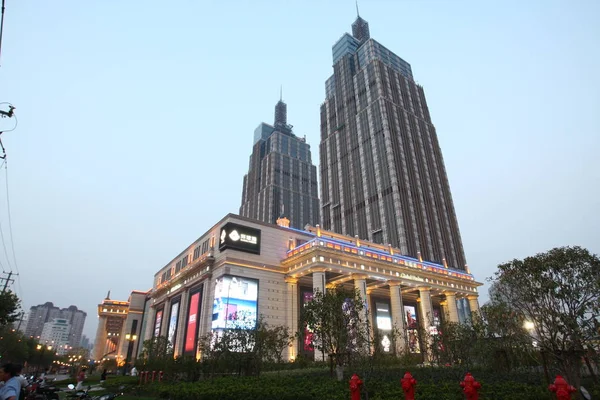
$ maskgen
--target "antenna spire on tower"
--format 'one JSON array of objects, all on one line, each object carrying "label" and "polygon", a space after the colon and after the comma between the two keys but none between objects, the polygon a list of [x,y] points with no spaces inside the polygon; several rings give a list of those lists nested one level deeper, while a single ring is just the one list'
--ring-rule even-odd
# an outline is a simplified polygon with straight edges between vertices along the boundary
[{"label": "antenna spire on tower", "polygon": [[358,0],[356,0],[356,5],[357,17],[359,18],[360,16],[359,11]]},{"label": "antenna spire on tower", "polygon": [[282,101],[282,85],[280,85],[280,101]]}]

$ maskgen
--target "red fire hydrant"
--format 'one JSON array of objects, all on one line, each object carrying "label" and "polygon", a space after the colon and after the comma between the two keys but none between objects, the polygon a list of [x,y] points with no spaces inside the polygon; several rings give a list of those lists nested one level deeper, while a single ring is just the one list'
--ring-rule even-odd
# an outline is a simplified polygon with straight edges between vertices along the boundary
[{"label": "red fire hydrant", "polygon": [[349,382],[350,386],[351,398],[351,400],[360,400],[360,391],[362,384],[363,386],[363,381],[359,378],[357,374],[353,374]]},{"label": "red fire hydrant", "polygon": [[462,388],[467,400],[478,400],[478,392],[481,387],[481,384],[475,380],[471,373],[467,373],[464,378],[464,380],[459,384]]},{"label": "red fire hydrant", "polygon": [[400,380],[402,388],[405,394],[405,400],[414,400],[415,398],[415,389],[417,382],[413,377],[410,372],[407,371],[402,379]]},{"label": "red fire hydrant", "polygon": [[556,393],[557,400],[571,400],[571,393],[576,392],[576,390],[572,385],[571,387],[561,375],[557,375],[553,384],[549,385],[549,391]]}]

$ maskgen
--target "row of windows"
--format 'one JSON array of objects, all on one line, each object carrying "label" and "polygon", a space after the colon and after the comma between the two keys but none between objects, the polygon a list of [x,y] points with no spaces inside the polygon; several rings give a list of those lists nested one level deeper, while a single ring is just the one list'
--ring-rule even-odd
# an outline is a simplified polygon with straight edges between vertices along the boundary
[{"label": "row of windows", "polygon": [[157,285],[159,285],[170,280],[173,275],[178,273],[188,265],[189,265],[190,261],[195,261],[197,259],[202,255],[208,252],[210,244],[210,238],[208,238],[200,245],[195,248],[193,252],[192,259],[190,260],[190,255],[188,254],[184,255],[181,259],[177,261],[174,268],[172,267],[165,270],[162,275],[158,278]]}]

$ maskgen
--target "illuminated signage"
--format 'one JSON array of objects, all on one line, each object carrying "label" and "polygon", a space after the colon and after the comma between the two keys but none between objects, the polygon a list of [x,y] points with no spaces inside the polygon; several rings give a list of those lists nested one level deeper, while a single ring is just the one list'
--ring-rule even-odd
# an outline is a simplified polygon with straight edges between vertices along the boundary
[{"label": "illuminated signage", "polygon": [[423,282],[424,280],[424,278],[415,275],[403,273],[400,273],[400,277],[403,278],[412,280],[416,281],[420,281]]},{"label": "illuminated signage", "polygon": [[215,287],[212,320],[212,329],[253,329],[256,324],[257,316],[258,282],[257,280],[237,276],[225,275],[215,281]]},{"label": "illuminated signage", "polygon": [[[314,350],[313,340],[314,334],[308,325],[306,325],[304,331],[304,340],[303,347],[304,351],[309,352],[313,352]],[[302,300],[303,306],[305,306],[314,299],[314,295],[311,290],[310,292],[303,292],[302,296]]]},{"label": "illuminated signage", "polygon": [[170,313],[168,331],[168,339],[173,348],[175,345],[176,334],[178,322],[179,302],[176,302],[171,305],[171,309]]},{"label": "illuminated signage", "polygon": [[417,327],[418,329],[418,321],[416,317],[416,308],[413,306],[404,306],[405,319],[405,323],[407,331],[409,350],[412,353],[420,353],[420,348]]},{"label": "illuminated signage", "polygon": [[260,240],[261,230],[233,223],[226,223],[221,229],[219,239],[219,250],[223,251],[227,249],[231,249],[256,254],[260,254]]},{"label": "illuminated signage", "polygon": [[185,341],[184,352],[189,353],[194,353],[196,350],[199,312],[200,308],[200,302],[201,292],[196,292],[191,295],[189,301],[189,307],[187,317],[187,321]]},{"label": "illuminated signage", "polygon": [[162,309],[156,312],[156,313],[154,329],[154,337],[158,337],[160,334],[161,325],[162,321],[163,311]]},{"label": "illuminated signage", "polygon": [[392,321],[389,303],[377,302],[375,303],[376,309],[376,324],[378,329],[388,331],[392,330]]}]

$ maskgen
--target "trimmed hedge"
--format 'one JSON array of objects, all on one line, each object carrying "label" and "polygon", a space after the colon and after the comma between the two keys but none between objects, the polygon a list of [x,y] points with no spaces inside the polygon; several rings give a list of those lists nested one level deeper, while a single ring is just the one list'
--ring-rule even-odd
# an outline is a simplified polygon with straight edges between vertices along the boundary
[{"label": "trimmed hedge", "polygon": [[[218,378],[194,383],[160,384],[153,385],[151,392],[161,398],[166,399],[189,400],[205,399],[216,400],[235,400],[239,399],[252,400],[344,400],[351,398],[347,382],[338,382],[328,377],[278,376],[270,376],[258,378]],[[503,383],[482,383],[480,394],[481,399],[506,400],[550,400],[552,397],[546,386],[509,382]],[[464,400],[458,380],[457,382],[417,383],[416,398],[420,400]],[[398,379],[392,380],[382,380],[373,378],[365,382],[362,397],[371,400],[395,400],[403,398],[403,393]]]}]

